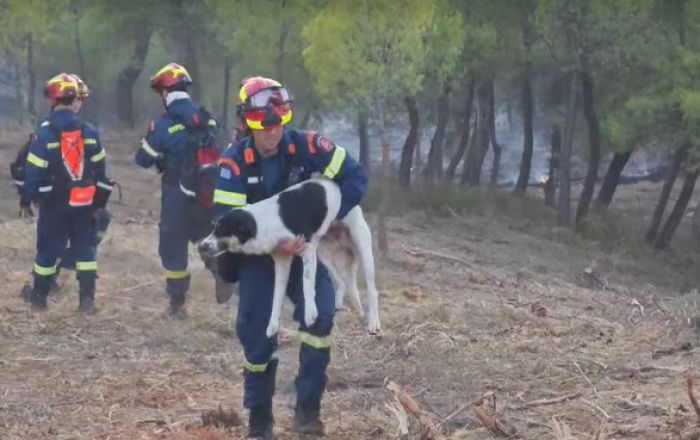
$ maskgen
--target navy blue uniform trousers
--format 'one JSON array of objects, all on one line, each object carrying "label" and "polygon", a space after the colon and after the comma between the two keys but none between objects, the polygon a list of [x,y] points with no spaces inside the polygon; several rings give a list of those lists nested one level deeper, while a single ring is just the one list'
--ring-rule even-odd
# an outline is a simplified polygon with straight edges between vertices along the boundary
[{"label": "navy blue uniform trousers", "polygon": [[[277,337],[267,338],[266,331],[272,308],[274,284],[274,264],[270,256],[248,256],[242,261],[239,273],[240,295],[236,325],[236,332],[243,347],[246,360],[244,372],[245,379],[244,406],[248,408],[271,404],[275,389]],[[287,295],[294,305],[294,318],[299,324],[299,334],[301,342],[299,371],[295,383],[297,394],[297,405],[307,409],[319,409],[321,399],[327,380],[325,372],[330,361],[331,335],[335,310],[334,290],[326,268],[319,262],[316,279],[316,303],[318,311],[318,318],[310,328],[304,324],[304,308],[302,281],[303,264],[300,257],[296,257],[292,263]]]},{"label": "navy blue uniform trousers", "polygon": [[64,253],[69,239],[77,262],[78,276],[96,276],[95,251],[96,224],[92,207],[78,208],[46,206],[41,208],[39,212],[37,227],[37,253],[34,270],[36,275],[49,277],[55,274],[57,261]]}]

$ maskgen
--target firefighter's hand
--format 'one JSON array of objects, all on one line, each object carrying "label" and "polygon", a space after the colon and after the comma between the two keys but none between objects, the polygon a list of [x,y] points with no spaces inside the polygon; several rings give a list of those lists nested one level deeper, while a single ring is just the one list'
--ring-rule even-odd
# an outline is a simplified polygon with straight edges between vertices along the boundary
[{"label": "firefighter's hand", "polygon": [[165,156],[161,153],[159,153],[157,157],[155,159],[155,166],[159,173],[163,173],[164,172],[166,167],[166,163]]},{"label": "firefighter's hand", "polygon": [[19,213],[19,217],[22,218],[33,218],[34,216],[33,209],[32,211],[31,205],[20,205]]},{"label": "firefighter's hand", "polygon": [[278,244],[273,253],[288,257],[292,257],[301,254],[306,248],[307,243],[303,236],[298,236],[293,239],[289,239],[281,240]]}]

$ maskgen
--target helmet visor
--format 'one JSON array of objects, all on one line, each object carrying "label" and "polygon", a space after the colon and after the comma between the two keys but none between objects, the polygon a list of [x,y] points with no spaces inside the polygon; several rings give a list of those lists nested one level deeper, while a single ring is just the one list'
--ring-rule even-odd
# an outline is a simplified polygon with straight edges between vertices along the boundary
[{"label": "helmet visor", "polygon": [[293,99],[290,92],[286,88],[282,87],[280,88],[271,88],[262,90],[249,97],[245,106],[250,110],[257,109],[264,109],[270,104],[281,106],[282,105],[290,103]]}]

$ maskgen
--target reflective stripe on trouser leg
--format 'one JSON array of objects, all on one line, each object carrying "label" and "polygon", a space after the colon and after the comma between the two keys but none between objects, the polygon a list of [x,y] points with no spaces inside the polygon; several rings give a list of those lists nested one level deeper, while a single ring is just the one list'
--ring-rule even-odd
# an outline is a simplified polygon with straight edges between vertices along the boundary
[{"label": "reflective stripe on trouser leg", "polygon": [[56,274],[57,270],[57,265],[55,264],[52,266],[48,267],[42,266],[36,263],[34,263],[33,270],[34,274],[41,276],[50,277]]},{"label": "reflective stripe on trouser leg", "polygon": [[88,271],[96,272],[97,270],[97,261],[76,261],[76,271],[81,272],[90,272]]}]

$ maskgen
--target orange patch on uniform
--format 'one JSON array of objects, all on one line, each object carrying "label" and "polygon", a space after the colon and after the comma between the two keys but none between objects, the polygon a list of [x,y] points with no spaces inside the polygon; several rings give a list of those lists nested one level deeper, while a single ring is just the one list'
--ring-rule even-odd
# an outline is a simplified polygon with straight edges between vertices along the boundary
[{"label": "orange patch on uniform", "polygon": [[255,157],[252,149],[248,148],[244,148],[244,160],[246,164],[251,164],[255,162]]},{"label": "orange patch on uniform", "polygon": [[218,161],[219,166],[220,165],[224,165],[231,169],[231,170],[235,176],[240,176],[241,173],[240,168],[236,162],[233,159],[226,157],[222,158]]},{"label": "orange patch on uniform", "polygon": [[307,141],[308,149],[310,154],[314,154],[316,152],[316,148],[314,144],[314,138],[316,134],[317,133],[313,131],[309,131],[307,135]]},{"label": "orange patch on uniform", "polygon": [[291,154],[295,154],[296,152],[296,145],[292,143],[291,142],[288,146],[288,152]]}]

